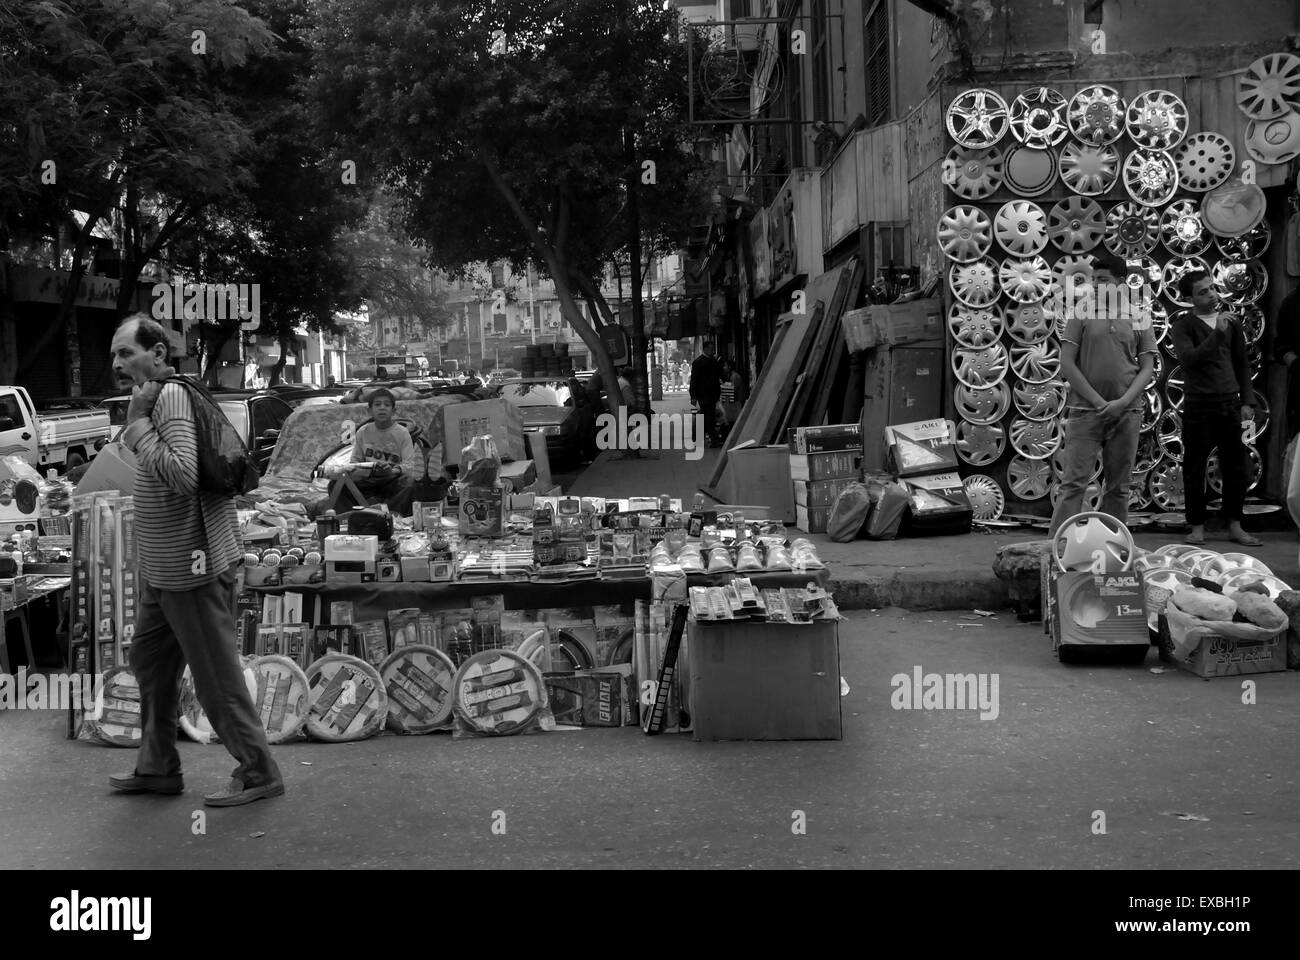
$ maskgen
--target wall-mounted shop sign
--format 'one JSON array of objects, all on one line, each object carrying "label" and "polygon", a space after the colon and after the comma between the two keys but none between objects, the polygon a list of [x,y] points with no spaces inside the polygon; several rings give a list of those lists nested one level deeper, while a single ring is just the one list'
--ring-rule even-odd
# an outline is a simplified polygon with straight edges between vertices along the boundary
[{"label": "wall-mounted shop sign", "polygon": [[[61,303],[70,281],[70,273],[43,268],[12,265],[8,267],[12,302],[26,302]],[[117,279],[93,275],[82,276],[73,304],[78,306],[114,309],[120,288],[120,283]]]}]

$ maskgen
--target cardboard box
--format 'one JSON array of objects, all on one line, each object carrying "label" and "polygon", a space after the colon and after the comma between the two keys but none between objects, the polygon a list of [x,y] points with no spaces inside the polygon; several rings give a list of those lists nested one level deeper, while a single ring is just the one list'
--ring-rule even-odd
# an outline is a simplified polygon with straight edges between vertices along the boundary
[{"label": "cardboard box", "polygon": [[430,564],[428,556],[408,557],[400,557],[401,573],[401,579],[406,582],[430,582]]},{"label": "cardboard box", "polygon": [[799,530],[810,533],[826,533],[832,507],[809,507],[805,505],[796,505],[795,509],[796,515],[796,525]]},{"label": "cardboard box", "polygon": [[504,524],[506,485],[499,483],[488,487],[465,487],[460,490],[459,520],[461,537],[501,537]]},{"label": "cardboard box", "polygon": [[789,454],[789,473],[791,480],[815,481],[837,479],[857,479],[861,474],[863,456],[861,451],[841,451],[802,455]]},{"label": "cardboard box", "polygon": [[545,680],[550,707],[557,723],[588,727],[617,727],[625,724],[630,713],[631,689],[630,666],[625,664],[625,672],[601,671],[585,671],[574,674],[545,674]]},{"label": "cardboard box", "polygon": [[376,582],[400,582],[402,578],[401,562],[394,560],[382,560],[377,562],[376,567]]},{"label": "cardboard box", "polygon": [[1048,564],[1049,590],[1048,619],[1055,651],[1063,645],[1150,645],[1141,582],[1136,572],[1107,575],[1094,574],[1087,572],[1062,572],[1053,564]]},{"label": "cardboard box", "polygon": [[789,428],[787,445],[790,453],[801,455],[844,450],[863,450],[861,422],[846,424],[835,424],[812,427]]},{"label": "cardboard box", "polygon": [[1176,656],[1166,616],[1160,615],[1158,619],[1161,660],[1204,678],[1226,676],[1235,676],[1287,670],[1286,657],[1287,631],[1284,630],[1269,638],[1261,640],[1245,640],[1215,635],[1203,637],[1185,660]]},{"label": "cardboard box", "polygon": [[498,479],[508,484],[513,492],[522,491],[538,479],[535,463],[531,458],[508,463],[503,463],[498,474]]},{"label": "cardboard box", "polygon": [[937,419],[912,423],[886,426],[885,439],[889,464],[899,477],[922,475],[957,470],[958,461],[955,445],[955,425],[949,420]]},{"label": "cardboard box", "polygon": [[443,425],[443,450],[444,464],[459,464],[462,450],[476,436],[491,435],[495,440],[498,451],[503,460],[526,460],[521,416],[514,404],[503,398],[456,404],[450,404],[442,407]]},{"label": "cardboard box", "polygon": [[945,530],[969,525],[973,511],[960,476],[954,472],[923,476],[908,477],[900,481],[907,487],[909,495],[909,528],[915,532],[924,532],[941,527]]},{"label": "cardboard box", "polygon": [[821,481],[794,481],[794,497],[796,505],[812,508],[831,507],[840,493],[849,485],[858,481],[854,479],[840,479]]},{"label": "cardboard box", "polygon": [[377,574],[378,537],[373,535],[333,535],[325,537],[324,552],[327,582],[340,583],[354,583],[375,582]]},{"label": "cardboard box", "polygon": [[260,564],[251,566],[243,565],[244,586],[249,587],[270,587],[281,586],[283,570],[277,566],[273,567]]},{"label": "cardboard box", "polygon": [[324,563],[317,564],[301,564],[294,566],[280,568],[281,581],[284,586],[300,586],[326,582],[326,567]]},{"label": "cardboard box", "polygon": [[938,298],[928,298],[897,304],[881,304],[848,311],[842,316],[841,324],[847,348],[851,352],[866,350],[881,344],[894,345],[941,339],[944,334],[944,314],[942,300]]},{"label": "cardboard box", "polygon": [[838,621],[823,620],[799,626],[747,621],[708,623],[688,622],[688,656],[693,734],[695,740],[842,740]]},{"label": "cardboard box", "polygon": [[730,485],[726,495],[731,503],[769,506],[771,517],[784,523],[794,522],[795,518],[788,449],[784,446],[756,446],[730,450],[729,455],[732,468],[729,472]]}]

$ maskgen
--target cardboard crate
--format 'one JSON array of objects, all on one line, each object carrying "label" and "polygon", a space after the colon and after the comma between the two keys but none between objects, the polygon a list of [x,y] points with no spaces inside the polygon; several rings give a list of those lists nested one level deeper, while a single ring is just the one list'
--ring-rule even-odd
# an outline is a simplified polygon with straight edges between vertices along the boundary
[{"label": "cardboard crate", "polygon": [[840,493],[849,485],[860,481],[853,479],[838,479],[822,481],[794,481],[794,500],[796,505],[811,508],[832,507]]},{"label": "cardboard crate", "polygon": [[704,623],[688,621],[687,645],[693,736],[697,740],[842,740],[838,621],[822,620],[803,625],[771,624],[759,621]]},{"label": "cardboard crate", "polygon": [[866,350],[881,344],[894,345],[941,339],[945,331],[943,304],[940,298],[928,298],[897,304],[881,304],[848,311],[843,315],[841,323],[847,348],[851,352]]},{"label": "cardboard crate", "polygon": [[733,468],[729,472],[730,482],[727,497],[730,503],[760,505],[769,508],[771,518],[787,524],[795,521],[795,515],[788,449],[784,446],[757,446],[731,450],[728,455]]},{"label": "cardboard crate", "polygon": [[476,436],[491,435],[495,440],[498,452],[503,460],[526,460],[522,420],[518,408],[511,402],[502,398],[455,404],[449,404],[441,408],[443,420],[443,464],[459,464],[462,450]]},{"label": "cardboard crate", "polygon": [[1062,572],[1053,564],[1048,563],[1049,589],[1048,623],[1055,651],[1064,646],[1080,645],[1097,646],[1108,645],[1149,646],[1143,588],[1138,574],[1134,572],[1104,575],[1087,572]]},{"label": "cardboard crate", "polygon": [[860,450],[840,451],[802,455],[790,454],[789,458],[790,480],[815,481],[837,479],[856,479],[861,476],[862,464],[862,454]]},{"label": "cardboard crate", "polygon": [[1166,617],[1162,614],[1158,618],[1160,659],[1203,678],[1243,675],[1283,671],[1287,670],[1286,657],[1287,631],[1283,630],[1269,638],[1261,640],[1243,640],[1215,635],[1203,637],[1185,660],[1176,656]]},{"label": "cardboard crate", "polygon": [[901,528],[903,535],[946,534],[969,532],[973,511],[960,476],[954,472],[924,476],[907,477],[901,480],[909,492],[908,511]]},{"label": "cardboard crate", "polygon": [[795,509],[796,515],[796,527],[803,532],[812,533],[825,533],[827,529],[832,507],[810,507],[803,505],[796,505]]}]

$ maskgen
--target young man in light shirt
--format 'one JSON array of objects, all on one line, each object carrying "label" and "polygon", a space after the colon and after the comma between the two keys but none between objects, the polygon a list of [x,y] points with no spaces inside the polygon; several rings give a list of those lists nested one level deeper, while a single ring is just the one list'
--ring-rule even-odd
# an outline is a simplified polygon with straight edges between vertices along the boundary
[{"label": "young man in light shirt", "polygon": [[[376,462],[369,476],[356,481],[359,490],[370,499],[382,499],[394,514],[409,515],[415,476],[416,455],[413,440],[406,428],[394,420],[396,398],[387,388],[381,388],[373,391],[367,403],[373,420],[356,430],[351,462]],[[340,505],[345,508],[351,502],[345,491],[340,498]]]},{"label": "young man in light shirt", "polygon": [[1239,322],[1232,315],[1221,313],[1210,276],[1203,271],[1194,271],[1180,278],[1180,292],[1193,303],[1192,309],[1176,316],[1170,325],[1175,351],[1186,378],[1182,415],[1184,457],[1183,472],[1187,522],[1192,526],[1186,543],[1197,545],[1205,543],[1206,494],[1205,489],[1206,463],[1211,450],[1217,447],[1223,488],[1221,513],[1229,522],[1229,539],[1244,546],[1260,546],[1262,541],[1242,529],[1243,505],[1247,484],[1247,456],[1242,436],[1244,421],[1254,421],[1254,394],[1251,382],[1248,351]]},{"label": "young man in light shirt", "polygon": [[1071,387],[1064,441],[1064,468],[1058,500],[1050,523],[1053,537],[1066,519],[1081,512],[1085,493],[1098,452],[1102,453],[1104,489],[1100,510],[1126,523],[1128,503],[1141,426],[1143,392],[1152,379],[1156,347],[1148,310],[1142,309],[1139,293],[1126,286],[1127,264],[1115,256],[1103,255],[1094,259],[1091,293],[1078,304],[1061,340],[1061,371]]}]

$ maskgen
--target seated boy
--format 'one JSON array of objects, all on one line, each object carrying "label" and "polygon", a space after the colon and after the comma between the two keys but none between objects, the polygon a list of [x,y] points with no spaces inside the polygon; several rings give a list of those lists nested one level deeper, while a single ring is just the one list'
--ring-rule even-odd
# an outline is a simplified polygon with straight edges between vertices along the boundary
[{"label": "seated boy", "polygon": [[[369,476],[353,481],[369,503],[386,502],[393,514],[410,515],[411,497],[416,478],[414,468],[416,456],[413,440],[405,427],[394,422],[395,398],[389,389],[381,388],[371,393],[368,404],[372,420],[356,430],[351,462],[376,462]],[[368,504],[354,504],[346,487],[339,497],[338,510]]]}]

